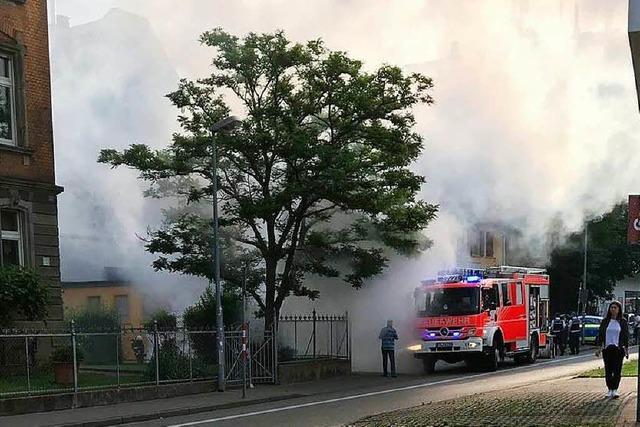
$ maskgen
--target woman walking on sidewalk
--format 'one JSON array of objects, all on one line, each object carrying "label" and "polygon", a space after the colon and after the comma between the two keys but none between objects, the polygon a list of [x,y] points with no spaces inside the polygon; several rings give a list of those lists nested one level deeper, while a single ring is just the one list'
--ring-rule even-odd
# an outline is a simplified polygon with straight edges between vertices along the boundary
[{"label": "woman walking on sidewalk", "polygon": [[605,377],[608,390],[607,397],[614,398],[619,398],[618,388],[620,383],[622,366],[624,357],[629,357],[628,349],[629,341],[629,337],[628,324],[622,313],[622,304],[616,300],[610,303],[606,317],[601,322],[596,342],[598,349],[595,356],[600,357],[601,352],[605,366]]}]

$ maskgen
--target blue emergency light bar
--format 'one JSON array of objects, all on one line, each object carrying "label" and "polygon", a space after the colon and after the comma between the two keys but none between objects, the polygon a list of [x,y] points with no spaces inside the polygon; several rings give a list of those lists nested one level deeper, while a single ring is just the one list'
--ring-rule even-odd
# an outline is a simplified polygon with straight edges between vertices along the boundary
[{"label": "blue emergency light bar", "polygon": [[451,270],[446,270],[438,272],[437,281],[441,283],[453,283],[458,282],[477,283],[481,281],[484,276],[484,270],[475,268],[459,268]]}]

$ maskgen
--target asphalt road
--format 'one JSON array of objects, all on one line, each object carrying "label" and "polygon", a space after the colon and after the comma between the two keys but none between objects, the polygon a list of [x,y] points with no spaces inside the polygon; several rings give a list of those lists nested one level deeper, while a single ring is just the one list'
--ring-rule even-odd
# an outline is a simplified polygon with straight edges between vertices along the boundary
[{"label": "asphalt road", "polygon": [[390,379],[388,383],[354,390],[353,389],[293,399],[281,402],[268,403],[239,408],[132,424],[128,426],[154,427],[161,426],[183,427],[198,426],[328,426],[345,425],[362,417],[379,413],[477,393],[506,389],[541,382],[540,387],[544,389],[546,380],[572,376],[589,369],[601,366],[602,362],[593,356],[592,350],[576,356],[567,356],[551,360],[540,360],[533,365],[517,366],[508,361],[498,372],[486,373],[470,372],[462,366],[454,366],[448,369],[443,369],[428,377],[409,376]]}]

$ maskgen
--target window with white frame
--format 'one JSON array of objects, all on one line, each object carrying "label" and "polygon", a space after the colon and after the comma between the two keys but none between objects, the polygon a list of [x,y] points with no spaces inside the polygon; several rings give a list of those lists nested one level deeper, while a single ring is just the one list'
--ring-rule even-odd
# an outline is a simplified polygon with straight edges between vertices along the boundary
[{"label": "window with white frame", "polygon": [[470,255],[473,257],[494,257],[494,245],[495,233],[477,230],[470,233],[469,238],[469,245]]},{"label": "window with white frame", "polygon": [[0,144],[17,145],[16,120],[15,85],[14,64],[12,57],[0,53]]},{"label": "window with white frame", "polygon": [[22,219],[19,211],[7,210],[2,209],[0,212],[0,218],[1,256],[1,261],[3,266],[14,265],[24,265],[24,246],[22,230]]},{"label": "window with white frame", "polygon": [[484,256],[484,232],[480,231],[475,231],[469,234],[470,255],[473,257],[480,257]]}]

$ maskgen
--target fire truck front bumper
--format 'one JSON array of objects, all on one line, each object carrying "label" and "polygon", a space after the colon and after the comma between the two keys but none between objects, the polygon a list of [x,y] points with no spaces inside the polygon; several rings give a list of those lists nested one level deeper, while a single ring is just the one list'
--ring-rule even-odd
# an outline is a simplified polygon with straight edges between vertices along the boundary
[{"label": "fire truck front bumper", "polygon": [[421,348],[414,351],[414,355],[417,357],[427,354],[456,353],[481,352],[483,351],[483,341],[482,337],[472,337],[462,340],[443,340],[423,341],[421,344]]}]

